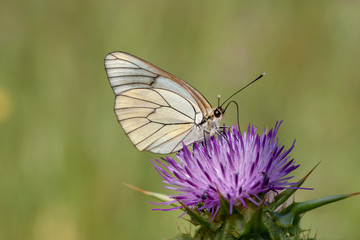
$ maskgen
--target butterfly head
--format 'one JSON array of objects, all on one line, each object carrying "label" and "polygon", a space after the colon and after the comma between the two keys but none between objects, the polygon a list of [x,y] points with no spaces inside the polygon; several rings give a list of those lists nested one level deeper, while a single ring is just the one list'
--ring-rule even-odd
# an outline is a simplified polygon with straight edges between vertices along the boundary
[{"label": "butterfly head", "polygon": [[204,117],[202,121],[202,123],[209,122],[219,123],[224,116],[225,111],[224,110],[222,107],[218,106],[218,107],[210,109],[209,108],[207,113]]},{"label": "butterfly head", "polygon": [[221,119],[224,115],[225,111],[219,106],[220,107],[216,107],[213,112],[213,117],[216,119],[220,119],[221,121]]},{"label": "butterfly head", "polygon": [[206,116],[205,115],[201,123],[203,130],[205,130],[207,136],[211,136],[215,134],[219,128],[220,127],[220,123],[224,115],[224,111],[220,106],[215,108],[209,109],[209,110]]},{"label": "butterfly head", "polygon": [[211,113],[207,118],[208,122],[209,120],[214,123],[218,126],[219,126],[220,122],[224,116],[225,111],[223,110],[225,109],[221,109],[223,108],[219,106],[215,108],[213,108]]}]

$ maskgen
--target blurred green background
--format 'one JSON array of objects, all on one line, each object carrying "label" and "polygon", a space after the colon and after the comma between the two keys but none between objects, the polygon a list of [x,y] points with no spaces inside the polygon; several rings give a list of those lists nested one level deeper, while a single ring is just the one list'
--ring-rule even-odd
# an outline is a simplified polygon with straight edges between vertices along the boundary
[{"label": "blurred green background", "polygon": [[[360,93],[360,1],[191,1],[141,0],[115,1],[111,0],[95,1],[1,0],[0,6],[0,239],[74,240],[101,239],[163,239],[175,236],[180,231],[189,231],[189,223],[177,218],[181,211],[165,212],[150,211],[154,206],[146,202],[153,200],[124,186],[123,181],[150,191],[166,192],[150,161],[159,155],[136,151],[118,124],[112,109],[114,98],[103,67],[104,56],[111,51],[120,50],[139,56],[187,81],[201,91],[214,106],[219,93],[225,98],[263,72],[267,72],[266,77],[236,97],[240,107],[240,118],[243,129],[250,122],[261,129],[274,126],[276,120],[285,120],[279,134],[280,141],[288,146],[296,138],[296,147],[291,155],[302,165],[296,172],[296,179],[302,178],[317,162],[322,162],[305,186],[314,187],[315,191],[298,191],[296,200],[306,200],[318,197],[359,191],[360,152],[359,148]],[[359,239],[358,226],[360,222],[359,196],[315,210],[305,215],[302,227],[309,228],[321,239]],[[236,123],[236,113],[235,108],[227,114],[225,124]]]}]

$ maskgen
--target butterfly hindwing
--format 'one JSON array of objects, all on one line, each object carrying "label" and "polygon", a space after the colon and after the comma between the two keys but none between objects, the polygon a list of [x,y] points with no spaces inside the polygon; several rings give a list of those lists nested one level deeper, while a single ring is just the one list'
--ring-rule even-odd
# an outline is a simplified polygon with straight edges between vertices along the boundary
[{"label": "butterfly hindwing", "polygon": [[144,150],[155,151],[152,149],[157,149],[162,152],[173,152],[177,147],[181,147],[181,143],[185,138],[187,133],[194,129],[201,116],[200,109],[190,101],[174,92],[162,89],[154,89],[131,89],[123,92],[116,96],[115,105],[115,112],[121,125],[135,146],[140,150]]}]

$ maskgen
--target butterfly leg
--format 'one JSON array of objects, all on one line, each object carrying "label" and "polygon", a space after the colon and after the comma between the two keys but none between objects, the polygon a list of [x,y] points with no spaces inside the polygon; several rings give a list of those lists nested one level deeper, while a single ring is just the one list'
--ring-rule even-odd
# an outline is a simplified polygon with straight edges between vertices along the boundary
[{"label": "butterfly leg", "polygon": [[222,132],[217,129],[216,132],[220,135],[225,139],[229,146],[231,146],[231,148],[233,151],[234,153],[235,151],[232,147],[227,137],[226,138],[226,134],[220,133]]},{"label": "butterfly leg", "polygon": [[[225,126],[225,123],[224,125],[219,127],[224,135],[226,136],[227,132],[226,134],[226,129],[230,129],[230,127],[229,126]],[[238,137],[234,134],[233,136],[234,136],[237,141],[239,141]]]},{"label": "butterfly leg", "polygon": [[207,154],[210,159],[211,159],[211,157],[208,151],[208,148],[206,134],[208,134],[209,136],[210,132],[204,129],[203,132],[203,141],[205,145],[206,151]]},{"label": "butterfly leg", "polygon": [[226,134],[226,130],[230,128],[229,126],[225,126],[225,123],[224,125],[219,127],[222,131],[223,134]]}]

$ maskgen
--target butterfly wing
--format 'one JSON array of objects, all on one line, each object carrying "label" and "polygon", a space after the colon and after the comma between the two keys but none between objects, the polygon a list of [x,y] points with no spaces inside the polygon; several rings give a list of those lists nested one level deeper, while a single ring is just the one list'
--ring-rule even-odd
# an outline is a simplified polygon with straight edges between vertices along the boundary
[{"label": "butterfly wing", "polygon": [[125,91],[116,96],[115,105],[115,112],[121,125],[126,133],[138,150],[148,150],[152,152],[165,154],[173,152],[182,148],[182,142],[189,144],[201,138],[201,132],[196,124],[201,121],[202,115],[199,108],[186,98],[174,92],[163,89],[151,88],[138,88]]},{"label": "butterfly wing", "polygon": [[212,110],[211,106],[205,98],[194,88],[185,82],[145,61],[126,53],[120,52],[114,52],[107,55],[105,59],[105,68],[111,85],[116,96],[115,105],[115,110],[118,120],[133,143],[140,150],[148,150],[152,152],[164,154],[170,153],[178,150],[182,148],[183,141],[186,145],[199,140],[203,137],[202,129],[197,125],[202,121],[203,117],[208,111]]},{"label": "butterfly wing", "polygon": [[176,93],[189,99],[198,105],[204,115],[213,109],[210,104],[202,94],[189,84],[169,73],[141,59],[130,54],[122,52],[111,52],[105,58],[105,67],[109,80],[114,92],[116,95],[126,90],[136,88],[158,88],[165,89],[176,92]]}]

